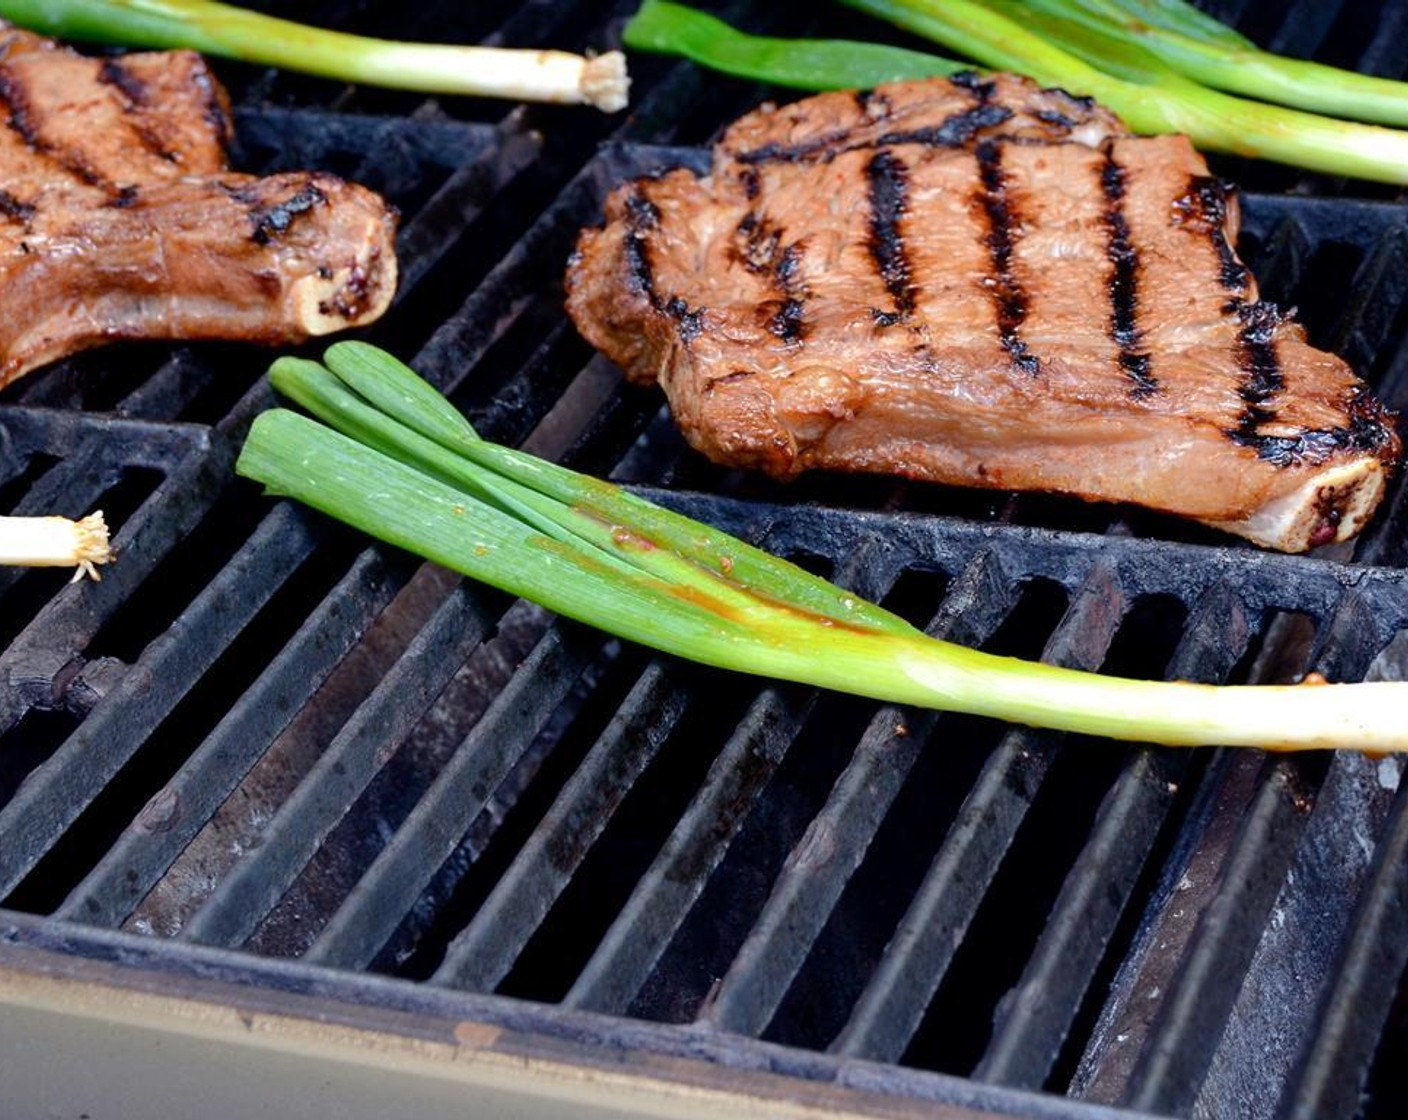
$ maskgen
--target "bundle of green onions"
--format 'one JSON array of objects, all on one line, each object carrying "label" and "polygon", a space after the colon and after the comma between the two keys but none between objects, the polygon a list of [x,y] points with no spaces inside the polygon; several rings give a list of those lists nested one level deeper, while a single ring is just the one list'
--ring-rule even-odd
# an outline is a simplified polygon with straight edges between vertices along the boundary
[{"label": "bundle of green onions", "polygon": [[626,107],[629,84],[624,58],[618,51],[590,57],[559,51],[394,42],[317,28],[208,0],[0,0],[0,16],[21,27],[61,38],[115,45],[167,49],[179,48],[346,81],[422,92],[592,105],[610,113]]},{"label": "bundle of green onions", "polygon": [[1039,726],[1170,745],[1245,745],[1287,750],[1339,747],[1408,752],[1408,684],[1395,682],[1332,685],[1220,686],[1114,678],[983,653],[928,637],[901,619],[757,548],[603,482],[480,438],[449,402],[395,358],[364,344],[343,341],[327,349],[323,363],[284,357],[270,369],[274,387],[317,418],[275,408],[257,417],[237,463],[238,473],[379,538],[487,584],[632,641],[710,665],[830,688],[897,703],[978,714]]},{"label": "bundle of green onions", "polygon": [[[1408,132],[1379,125],[1408,125],[1408,84],[1271,54],[1182,0],[842,0],[847,5],[939,44],[987,68],[1024,74],[1041,84],[1096,98],[1141,134],[1184,133],[1200,148],[1290,164],[1321,172],[1399,184],[1408,183]],[[782,40],[748,36],[670,0],[646,0],[624,31],[624,43],[633,49],[679,55],[727,73],[798,89],[823,90],[926,75],[925,55],[892,58],[889,71],[873,51],[894,49],[847,41],[792,40],[797,58],[789,58]],[[951,59],[928,55],[928,74],[948,73],[959,66]]]}]

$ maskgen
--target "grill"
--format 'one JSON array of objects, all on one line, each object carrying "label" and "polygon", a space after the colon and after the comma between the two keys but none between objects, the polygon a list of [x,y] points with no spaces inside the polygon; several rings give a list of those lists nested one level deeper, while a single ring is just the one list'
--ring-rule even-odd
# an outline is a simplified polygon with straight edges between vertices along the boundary
[{"label": "grill", "polygon": [[[347,1115],[411,1114],[434,1101],[573,1112],[887,1116],[1376,1118],[1403,1115],[1408,1089],[1394,1060],[1408,1033],[1408,814],[1396,759],[1146,749],[905,710],[704,669],[617,642],[378,546],[231,478],[231,463],[251,418],[271,403],[262,354],[240,346],[123,346],[81,355],[0,395],[0,507],[9,512],[107,513],[121,554],[97,584],[46,572],[0,571],[0,1048],[12,1115],[103,1115],[92,1077],[147,1061],[165,1074],[152,1099],[180,1103],[186,1061],[226,1115],[299,1115],[291,1054],[345,1088]],[[1053,498],[965,492],[878,479],[808,479],[785,488],[711,467],[685,449],[657,395],[631,388],[578,338],[561,311],[560,272],[575,235],[622,177],[703,159],[702,142],[769,92],[662,59],[635,58],[631,115],[421,99],[222,65],[237,102],[240,168],[326,167],[384,192],[401,210],[402,293],[368,338],[414,360],[489,436],[630,485],[878,599],[935,634],[978,647],[1115,673],[1222,681],[1402,678],[1408,657],[1404,482],[1355,544],[1303,558],[1264,554],[1155,516]],[[1408,218],[1393,191],[1224,160],[1215,167],[1249,188],[1242,248],[1271,299],[1299,307],[1313,341],[1347,356],[1392,407],[1408,407]],[[405,6],[362,0],[301,10],[305,18],[392,36],[583,48],[608,46],[633,3]],[[1408,5],[1238,1],[1208,6],[1272,48],[1400,77]],[[838,9],[758,31],[874,34]]]}]

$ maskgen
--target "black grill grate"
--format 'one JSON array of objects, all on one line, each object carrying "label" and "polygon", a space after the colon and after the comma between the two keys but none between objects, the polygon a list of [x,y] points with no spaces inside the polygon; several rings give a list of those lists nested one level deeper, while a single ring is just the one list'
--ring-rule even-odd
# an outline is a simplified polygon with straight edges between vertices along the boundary
[{"label": "black grill grate", "polygon": [[[1391,1116],[1408,1098],[1390,1057],[1403,1036],[1408,837],[1395,760],[1133,748],[864,703],[656,658],[417,564],[230,479],[230,463],[249,420],[271,401],[259,355],[235,346],[129,346],[82,355],[0,393],[0,501],[7,512],[108,510],[122,553],[98,585],[0,571],[0,941],[91,959],[121,958],[146,976],[217,975],[252,988],[313,993],[348,1017],[367,1007],[483,1019],[629,1054],[668,1055],[1009,1115]],[[1227,681],[1402,676],[1408,650],[1404,480],[1357,544],[1308,559],[1261,554],[1152,515],[1052,498],[953,492],[883,479],[808,479],[787,488],[713,468],[686,451],[657,396],[631,389],[575,335],[561,310],[560,271],[576,233],[621,178],[705,157],[694,145],[768,92],[658,59],[637,59],[634,111],[618,121],[569,110],[433,102],[232,67],[242,168],[326,167],[382,189],[402,210],[402,292],[371,338],[410,356],[492,437],[621,481],[820,571],[956,642],[1110,672]],[[1395,407],[1408,406],[1408,219],[1387,190],[1226,161],[1218,169],[1264,191],[1246,199],[1243,247],[1270,297],[1299,307],[1313,339],[1351,359]],[[602,47],[633,3],[509,7],[359,4],[346,20],[372,33]],[[1408,67],[1399,34],[1408,6],[1219,4],[1272,45],[1392,74]],[[860,17],[837,10],[806,25],[818,33],[861,34]],[[765,30],[799,30],[778,12]]]}]

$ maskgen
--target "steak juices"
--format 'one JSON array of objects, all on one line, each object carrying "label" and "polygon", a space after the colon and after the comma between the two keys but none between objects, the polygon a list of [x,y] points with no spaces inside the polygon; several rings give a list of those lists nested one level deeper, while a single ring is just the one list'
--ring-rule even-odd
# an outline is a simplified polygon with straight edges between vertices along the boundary
[{"label": "steak juices", "polygon": [[787,478],[809,469],[883,472],[950,484],[1054,492],[1136,504],[1200,521],[1268,547],[1297,552],[1356,534],[1373,513],[1401,449],[1389,415],[1342,359],[1309,346],[1298,323],[1258,296],[1255,279],[1235,255],[1238,206],[1184,136],[1133,137],[1112,114],[1090,102],[1012,76],[959,77],[830,94],[748,114],[726,130],[705,178],[681,169],[621,185],[608,200],[604,228],[584,231],[567,273],[568,309],[582,334],[640,383],[660,382],[686,439],[712,460]]}]

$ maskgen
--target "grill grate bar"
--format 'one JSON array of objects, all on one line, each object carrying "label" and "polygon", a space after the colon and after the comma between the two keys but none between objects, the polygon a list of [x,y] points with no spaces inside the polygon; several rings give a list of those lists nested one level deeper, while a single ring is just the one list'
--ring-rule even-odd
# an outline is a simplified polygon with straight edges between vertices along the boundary
[{"label": "grill grate bar", "polygon": [[[1334,754],[1296,847],[1293,863],[1275,903],[1275,919],[1264,928],[1255,954],[1238,986],[1240,993],[1200,1094],[1211,1115],[1233,1108],[1250,1119],[1271,1116],[1276,1100],[1268,1093],[1252,1104],[1244,1104],[1244,1085],[1268,1077],[1279,1084],[1289,1077],[1300,1039],[1310,1034],[1317,1000],[1305,994],[1306,977],[1328,975],[1360,891],[1370,872],[1373,845],[1382,829],[1392,796],[1379,782],[1377,764],[1360,753]],[[1350,593],[1330,623],[1324,647],[1316,660],[1317,669],[1334,679],[1362,678],[1374,651],[1361,600]],[[1258,1039],[1277,1038],[1275,1052],[1266,1054]],[[1347,835],[1361,838],[1361,842],[1345,843]]]},{"label": "grill grate bar", "polygon": [[[795,741],[816,701],[815,690],[766,688],[750,706],[710,768],[699,791],[564,999],[565,1006],[622,1014],[643,985],[731,845],[760,794]],[[856,551],[833,575],[834,581],[871,598],[879,597],[890,575],[873,545]]]},{"label": "grill grate bar", "polygon": [[[435,332],[413,363],[418,372],[446,392],[454,392],[485,353],[525,312],[544,301],[544,292],[556,293],[560,269],[581,227],[599,217],[601,199],[613,183],[628,175],[641,174],[656,166],[676,164],[691,158],[697,166],[701,155],[676,149],[607,144],[564,186],[553,203],[523,234],[456,311]],[[489,436],[498,434],[481,417],[473,417]],[[555,293],[548,298],[556,308],[560,297]]]},{"label": "grill grate bar", "polygon": [[[1049,922],[1011,998],[1004,1001],[992,1040],[974,1076],[991,1083],[1038,1089],[1045,1083],[1098,965],[1111,940],[1137,878],[1173,803],[1175,787],[1184,781],[1195,757],[1188,751],[1137,750],[1103,802],[1093,832],[1054,906]],[[1234,634],[1245,640],[1246,625],[1235,597],[1222,587],[1208,594],[1191,617],[1168,671],[1169,679],[1223,680],[1233,668],[1241,650]]]},{"label": "grill grate bar", "polygon": [[451,317],[438,328],[414,362],[416,370],[447,393],[460,383],[497,338],[541,295],[539,290],[550,269],[563,259],[580,225],[586,221],[600,192],[600,180],[612,177],[599,158],[587,166],[564,190],[556,203],[537,220]]},{"label": "grill grate bar", "polygon": [[[135,514],[120,528],[112,543],[123,557],[123,564],[112,565],[102,581],[70,584],[41,609],[29,626],[0,655],[0,678],[12,686],[0,691],[0,729],[10,727],[35,700],[33,689],[40,688],[46,701],[51,700],[52,684],[58,672],[87,646],[102,625],[145,580],[160,559],[197,524],[213,499],[206,496],[216,485],[221,456],[192,456],[173,471]],[[53,635],[61,635],[60,645],[56,647]]]},{"label": "grill grate bar", "polygon": [[367,967],[404,919],[445,860],[449,857],[502,781],[523,756],[596,652],[600,641],[591,633],[554,623],[461,744],[427,792],[303,957],[311,963],[354,968]]},{"label": "grill grate bar", "polygon": [[[873,838],[904,781],[940,721],[938,713],[912,711],[886,704],[875,713],[823,806],[787,858],[760,915],[702,1014],[713,1025],[739,1034],[760,1035],[768,1025]],[[989,636],[1003,617],[993,603],[976,617],[942,611],[931,631],[936,637],[951,638],[962,628],[978,644]],[[977,562],[969,581],[985,578],[983,561]]]},{"label": "grill grate bar", "polygon": [[451,943],[431,983],[477,991],[492,991],[504,978],[631,787],[667,741],[694,699],[693,690],[671,678],[675,675],[663,660],[652,659],[588,754],[467,927]]},{"label": "grill grate bar", "polygon": [[618,1014],[625,1013],[726,852],[759,795],[794,742],[816,700],[816,692],[768,688],[752,704],[709,771],[699,796],[694,800],[563,1001],[568,1007]]},{"label": "grill grate bar", "polygon": [[[1037,792],[1054,756],[1058,738],[1024,729],[1007,731],[981,772],[845,1026],[830,1047],[837,1054],[889,1061],[899,1060],[922,1018]],[[1118,623],[1118,600],[1109,570],[1098,566],[1047,643],[1042,661],[1094,670],[1101,663]]]},{"label": "grill grate bar", "polygon": [[181,931],[184,938],[210,944],[239,945],[252,934],[366,786],[489,629],[492,620],[481,599],[464,584],[457,585],[366,700],[359,707],[263,832],[261,845],[238,863]]},{"label": "grill grate bar", "polygon": [[1203,914],[1184,963],[1164,994],[1147,1040],[1120,1098],[1126,1106],[1151,1112],[1182,1113],[1192,1107],[1266,921],[1291,862],[1295,841],[1307,815],[1303,776],[1292,761],[1279,759],[1268,762],[1227,859],[1215,897]]},{"label": "grill grate bar", "polygon": [[7,839],[0,853],[0,897],[9,894],[211,665],[294,570],[311,545],[314,532],[290,506],[271,514],[236,556],[170,628],[150,645],[142,658],[44,765],[34,772],[0,813],[0,831]]},{"label": "grill grate bar", "polygon": [[[106,491],[118,483],[125,468],[147,467],[168,473],[192,447],[192,438],[171,438],[170,433],[142,423],[122,423],[115,429],[108,423],[77,424],[52,422],[43,411],[23,408],[8,412],[0,429],[0,448],[11,448],[4,458],[20,472],[34,453],[41,451],[62,454],[62,458],[36,479],[8,512],[20,516],[64,515],[76,518],[93,511]],[[28,573],[23,567],[0,567],[0,597]],[[14,454],[13,443],[28,446],[28,453]]]},{"label": "grill grate bar", "polygon": [[1359,56],[1354,68],[1362,72],[1392,78],[1401,78],[1405,67],[1402,46],[1408,33],[1408,9],[1400,5],[1387,5],[1379,10],[1372,39]]},{"label": "grill grate bar", "polygon": [[1358,370],[1364,371],[1388,340],[1396,317],[1408,295],[1408,276],[1403,265],[1408,254],[1408,231],[1400,227],[1389,231],[1364,258],[1351,281],[1351,294],[1339,322],[1329,333],[1326,344]]},{"label": "grill grate bar", "polygon": [[[54,916],[98,924],[120,925],[212,815],[257,758],[286,727],[393,597],[403,581],[388,571],[379,551],[365,550],[328,597],[322,601],[247,692],[150,803],[161,811],[162,824],[158,829],[146,824],[147,810],[128,826],[89,875],[71,893]],[[306,534],[298,560],[309,552],[315,538]]]},{"label": "grill grate bar", "polygon": [[205,387],[210,372],[191,349],[183,347],[175,352],[149,377],[118,403],[118,412],[125,416],[148,418],[153,420],[181,416]]},{"label": "grill grate bar", "polygon": [[500,129],[496,142],[487,152],[456,170],[421,208],[413,220],[402,227],[397,237],[397,256],[400,263],[400,275],[396,300],[402,303],[482,211],[485,198],[506,186],[515,175],[530,165],[541,153],[541,140],[536,136],[516,130]]},{"label": "grill grate bar", "polygon": [[1344,0],[1292,0],[1281,9],[1283,15],[1279,27],[1267,44],[1267,49],[1275,53],[1309,57],[1313,54],[1329,32],[1343,7]]},{"label": "grill grate bar", "polygon": [[1361,1107],[1365,1071],[1375,1051],[1408,962],[1408,910],[1403,900],[1408,897],[1408,782],[1400,781],[1391,816],[1375,854],[1372,872],[1350,924],[1350,935],[1330,981],[1324,990],[1314,1019],[1314,1030],[1304,1039],[1295,1067],[1299,1074],[1287,1083],[1277,1113],[1289,1120],[1306,1120],[1355,1115]]},{"label": "grill grate bar", "polygon": [[[101,496],[115,481],[112,465],[102,462],[106,457],[98,446],[91,444],[45,472],[15,505],[11,512],[18,516],[38,516],[61,515],[76,518],[90,512],[99,505]],[[31,571],[23,566],[0,566],[0,597],[4,595]]]}]

